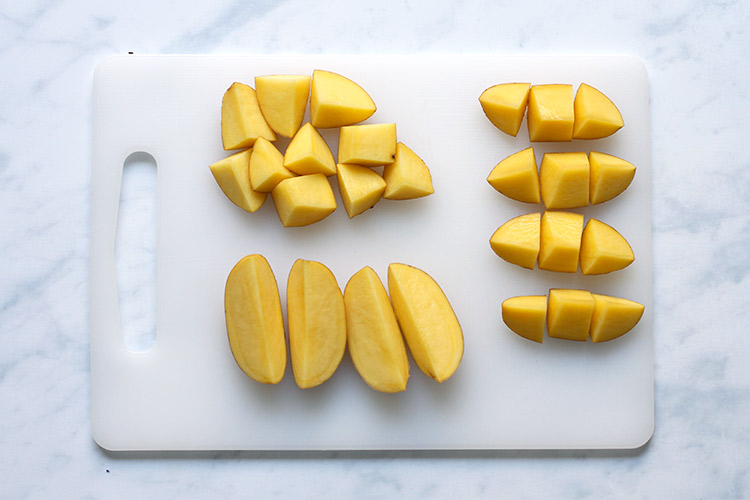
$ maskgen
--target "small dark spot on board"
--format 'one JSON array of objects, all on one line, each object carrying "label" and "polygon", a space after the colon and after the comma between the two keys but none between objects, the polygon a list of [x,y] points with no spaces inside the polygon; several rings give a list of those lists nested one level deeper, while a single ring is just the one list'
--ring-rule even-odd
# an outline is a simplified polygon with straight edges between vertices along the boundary
[{"label": "small dark spot on board", "polygon": [[108,469],[106,469],[106,473],[110,473],[110,470]]},{"label": "small dark spot on board", "polygon": [[132,55],[135,53],[133,51],[129,51],[128,54]]}]

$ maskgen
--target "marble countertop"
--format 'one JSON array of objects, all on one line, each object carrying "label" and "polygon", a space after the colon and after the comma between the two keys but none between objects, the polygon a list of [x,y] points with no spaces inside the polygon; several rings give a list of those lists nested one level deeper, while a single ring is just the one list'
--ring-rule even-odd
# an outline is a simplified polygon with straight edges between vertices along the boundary
[{"label": "marble countertop", "polygon": [[[88,0],[0,2],[0,481],[0,498],[524,498],[750,498],[750,337],[745,332],[750,321],[750,153],[743,137],[750,136],[748,82],[750,4],[746,2],[653,2],[640,6],[619,2],[435,2],[423,0],[374,3],[368,7],[352,2],[198,0],[189,4],[137,0],[116,5]],[[655,432],[648,445],[631,451],[291,452],[109,453],[91,440],[89,416],[89,226],[92,71],[101,58],[130,51],[141,54],[180,53],[375,53],[632,54],[645,61],[651,85],[653,179]]]}]

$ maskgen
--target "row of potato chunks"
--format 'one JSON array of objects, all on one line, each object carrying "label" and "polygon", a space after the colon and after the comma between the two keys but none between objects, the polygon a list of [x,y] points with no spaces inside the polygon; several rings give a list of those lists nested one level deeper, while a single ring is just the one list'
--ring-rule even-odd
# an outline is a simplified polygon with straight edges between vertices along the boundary
[{"label": "row of potato chunks", "polygon": [[[434,192],[429,168],[419,156],[397,139],[395,123],[354,125],[372,116],[377,107],[369,94],[356,83],[341,75],[316,69],[312,75],[271,75],[255,77],[256,89],[236,81],[223,95],[221,111],[222,142],[225,150],[245,149],[213,164],[210,168],[219,186],[232,202],[249,212],[254,212],[261,207],[270,192],[283,227],[304,226],[320,221],[336,210],[336,199],[327,177],[336,175],[343,204],[350,219],[372,207],[382,198],[400,200],[424,197]],[[336,160],[318,129],[340,127]],[[278,135],[292,138],[283,154],[273,144]],[[310,122],[303,124],[309,96]],[[385,166],[382,175],[371,167]]]}]

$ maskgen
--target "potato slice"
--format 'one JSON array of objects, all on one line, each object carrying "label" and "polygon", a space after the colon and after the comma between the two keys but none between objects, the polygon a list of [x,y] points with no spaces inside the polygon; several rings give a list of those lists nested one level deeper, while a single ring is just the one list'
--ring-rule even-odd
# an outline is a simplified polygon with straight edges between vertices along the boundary
[{"label": "potato slice", "polygon": [[626,239],[616,230],[610,226],[596,219],[592,218],[587,222],[582,234],[581,242],[580,259],[581,270],[584,275],[593,275],[604,274],[625,268],[634,261],[634,255],[632,249]]},{"label": "potato slice", "polygon": [[338,173],[337,177],[339,189],[345,209],[350,218],[352,218],[371,208],[381,199],[386,188],[386,182],[380,174],[370,168],[359,165],[347,164],[337,164]]},{"label": "potato slice", "polygon": [[550,84],[548,85],[532,85],[529,95],[527,121],[529,133],[530,142],[549,142],[572,141],[574,122],[574,102],[572,85],[562,84]]},{"label": "potato slice", "polygon": [[339,74],[321,70],[314,70],[312,78],[311,93],[311,123],[316,128],[330,128],[351,125],[358,123],[370,117],[377,109],[375,103],[366,91],[353,81]]},{"label": "potato slice", "polygon": [[331,150],[321,135],[310,123],[305,123],[294,136],[287,147],[284,157],[284,167],[295,173],[302,175],[321,173],[327,176],[336,175],[336,164]]},{"label": "potato slice", "polygon": [[258,137],[263,137],[271,141],[275,141],[277,136],[267,123],[262,115],[255,90],[251,87],[235,81],[225,93],[222,99],[221,124],[223,146],[225,150],[241,149],[253,146]]},{"label": "potato slice", "polygon": [[267,196],[267,193],[260,193],[252,190],[249,175],[249,160],[252,153],[252,149],[248,149],[232,155],[210,165],[210,169],[215,179],[224,193],[231,202],[248,212],[254,212],[262,206]]},{"label": "potato slice", "polygon": [[332,272],[320,262],[298,259],[291,268],[287,283],[287,311],[289,334],[289,344],[294,378],[298,386],[303,389],[315,387],[329,379],[339,366],[346,348],[346,325],[343,295]]},{"label": "potato slice", "polygon": [[530,87],[530,83],[505,83],[488,88],[480,95],[479,100],[483,110],[490,122],[503,132],[515,137],[518,133],[527,107]]},{"label": "potato slice", "polygon": [[565,152],[563,153],[545,153],[541,163],[539,175],[542,199],[547,209],[558,209],[584,207],[589,204],[589,161],[585,152]]},{"label": "potato slice", "polygon": [[574,118],[573,139],[598,139],[610,136],[623,127],[624,123],[621,113],[612,101],[604,94],[592,86],[582,83],[577,90],[574,102]]},{"label": "potato slice", "polygon": [[590,326],[594,308],[594,299],[591,293],[585,290],[557,289],[550,289],[549,294],[547,316],[548,337],[579,341],[584,341],[588,339]]},{"label": "potato slice", "polygon": [[372,268],[365,267],[353,275],[345,287],[344,298],[346,317],[348,349],[355,368],[369,386],[378,391],[391,393],[405,391],[409,375],[409,364],[404,340],[395,315],[384,286]]},{"label": "potato slice", "polygon": [[249,164],[249,172],[251,184],[254,191],[267,193],[272,191],[280,181],[296,176],[295,174],[287,169],[283,165],[283,156],[272,143],[261,137],[256,141]]},{"label": "potato slice", "polygon": [[255,77],[256,92],[261,112],[269,125],[276,133],[285,137],[293,137],[302,123],[304,116],[310,91],[311,77],[307,75],[267,75]]},{"label": "potato slice", "polygon": [[403,143],[398,142],[393,163],[386,165],[383,171],[383,177],[386,182],[386,188],[383,197],[387,199],[399,200],[420,198],[434,193],[431,175],[428,167],[421,158]]},{"label": "potato slice", "polygon": [[590,336],[593,342],[597,343],[611,340],[621,336],[630,331],[640,320],[643,314],[645,307],[641,304],[637,302],[625,299],[596,294],[592,294],[594,301],[593,313],[590,328]]},{"label": "potato slice", "polygon": [[626,190],[634,178],[636,167],[632,164],[622,159],[612,155],[594,151],[590,151],[589,155],[590,173],[590,184],[589,195],[591,204],[598,204],[611,200]]},{"label": "potato slice", "polygon": [[514,332],[520,336],[538,343],[542,343],[543,339],[546,321],[547,303],[547,297],[543,295],[541,296],[519,296],[506,299],[502,304],[502,317],[505,324]]},{"label": "potato slice", "polygon": [[396,136],[396,123],[391,123],[381,124],[357,125],[341,127],[339,136],[338,153],[338,163],[352,163],[365,166],[378,166],[393,163],[395,157],[397,141]]},{"label": "potato slice", "polygon": [[320,221],[335,211],[336,203],[332,188],[326,176],[322,174],[312,174],[303,176],[293,177],[282,181],[272,190],[272,196],[280,219],[284,227],[295,227],[308,225]]},{"label": "potato slice", "polygon": [[545,211],[541,217],[540,248],[538,262],[539,268],[551,271],[573,273],[577,272],[584,218],[583,215],[569,212]]},{"label": "potato slice", "polygon": [[261,383],[274,384],[280,382],[284,376],[287,358],[285,337],[281,306],[276,280],[271,268],[266,259],[260,255],[249,255],[240,260],[231,271],[227,279],[225,291],[225,306],[226,324],[229,342],[232,353],[239,367],[251,378]]},{"label": "potato slice", "polygon": [[541,213],[531,213],[516,217],[508,221],[497,229],[490,239],[490,246],[497,255],[506,261],[529,269],[533,269],[538,257],[540,249],[540,227]]},{"label": "potato slice", "polygon": [[426,375],[441,383],[452,376],[460,364],[464,350],[464,343],[462,329],[449,301],[436,281],[427,273],[415,267],[398,263],[391,263],[388,269],[388,286],[395,313],[412,356],[419,367]]},{"label": "potato slice", "polygon": [[541,203],[540,194],[539,177],[534,150],[530,147],[511,155],[499,162],[492,170],[487,179],[488,183],[499,192],[512,199],[523,202],[534,203]]}]

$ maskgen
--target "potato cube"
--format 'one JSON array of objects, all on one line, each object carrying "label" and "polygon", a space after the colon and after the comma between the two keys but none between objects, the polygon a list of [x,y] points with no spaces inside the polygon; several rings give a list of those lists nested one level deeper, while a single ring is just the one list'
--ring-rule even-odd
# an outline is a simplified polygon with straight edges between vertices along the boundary
[{"label": "potato cube", "polygon": [[395,122],[385,124],[376,124],[358,125],[341,127],[339,136],[338,155],[338,163],[351,163],[366,166],[378,166],[392,163],[395,157],[397,140]]},{"label": "potato cube", "polygon": [[284,227],[294,227],[308,225],[320,221],[335,211],[336,203],[332,188],[326,176],[322,174],[312,174],[303,176],[294,177],[283,180],[272,190],[272,196],[280,219]]},{"label": "potato cube", "polygon": [[310,123],[305,123],[293,137],[286,150],[284,157],[284,166],[291,171],[301,175],[317,173],[322,173],[327,176],[336,175],[336,164],[332,152],[323,138],[320,134]]},{"label": "potato cube", "polygon": [[581,241],[580,262],[582,273],[588,275],[604,274],[625,268],[634,261],[634,255],[632,249],[626,239],[616,230],[610,226],[596,219],[592,218],[587,222],[582,235]]},{"label": "potato cube", "polygon": [[625,191],[632,181],[635,175],[636,167],[630,163],[622,159],[612,155],[594,151],[590,151],[589,155],[590,173],[590,184],[589,195],[591,204],[598,204],[612,199]]},{"label": "potato cube", "polygon": [[387,199],[401,200],[419,198],[434,193],[430,171],[424,161],[415,153],[400,141],[397,145],[394,162],[385,166],[383,176],[386,182],[386,187],[383,197]]},{"label": "potato cube", "polygon": [[249,161],[252,153],[252,149],[248,149],[234,154],[215,163],[210,165],[210,169],[215,179],[224,193],[231,202],[248,212],[254,212],[260,208],[265,201],[267,194],[254,191],[251,186],[249,175]]},{"label": "potato cube", "polygon": [[275,141],[277,137],[262,115],[255,90],[247,85],[235,82],[230,87],[225,93],[222,99],[221,118],[222,142],[225,150],[240,149],[253,146],[258,137],[263,137],[270,141]]},{"label": "potato cube", "polygon": [[256,92],[261,111],[268,124],[276,133],[285,137],[292,137],[299,128],[303,120],[310,90],[311,77],[307,75],[269,75],[255,77]]},{"label": "potato cube", "polygon": [[533,269],[540,251],[540,213],[531,213],[516,217],[506,222],[495,231],[490,240],[490,246],[497,255],[506,261],[529,269]]},{"label": "potato cube", "polygon": [[625,299],[596,294],[592,294],[594,301],[594,305],[590,328],[590,336],[593,342],[597,343],[614,339],[623,335],[631,330],[640,320],[643,314],[645,307],[640,303]]},{"label": "potato cube", "polygon": [[499,129],[505,133],[515,137],[518,133],[527,107],[529,92],[531,85],[527,83],[506,83],[493,86],[485,90],[478,99],[488,119]]},{"label": "potato cube", "polygon": [[583,215],[569,212],[545,211],[541,218],[540,245],[538,264],[540,269],[561,272],[573,273],[577,272],[584,218]]},{"label": "potato cube", "polygon": [[585,290],[559,289],[550,289],[549,294],[547,316],[548,337],[579,341],[587,341],[594,308],[594,299],[591,293]]},{"label": "potato cube", "polygon": [[534,203],[540,203],[539,174],[537,168],[535,156],[533,148],[528,148],[511,155],[498,163],[490,173],[487,179],[488,183],[499,192],[512,199],[523,202]]},{"label": "potato cube", "polygon": [[542,199],[547,209],[558,209],[584,207],[589,204],[589,161],[585,152],[567,152],[565,153],[546,153],[542,160],[539,173]]},{"label": "potato cube", "polygon": [[573,139],[597,139],[606,137],[613,134],[623,127],[624,122],[621,113],[612,101],[600,91],[589,85],[582,83],[579,87],[574,100],[574,115],[575,113]]},{"label": "potato cube", "polygon": [[368,118],[376,111],[376,106],[369,94],[361,87],[350,79],[336,73],[320,70],[315,70],[312,77],[311,94],[311,123],[316,128],[330,128],[356,124]]},{"label": "potato cube", "polygon": [[343,203],[349,217],[352,218],[362,213],[373,206],[381,199],[386,187],[386,183],[382,176],[372,169],[360,165],[346,164],[338,164],[338,184]]},{"label": "potato cube", "polygon": [[502,304],[502,317],[505,324],[514,332],[522,337],[539,343],[543,342],[546,319],[547,307],[547,297],[543,295],[541,296],[522,296],[507,298]]},{"label": "potato cube", "polygon": [[295,174],[286,169],[283,165],[283,156],[272,143],[263,138],[259,138],[256,142],[250,159],[249,168],[251,185],[254,190],[260,192],[271,192],[276,185],[281,181],[294,176]]},{"label": "potato cube", "polygon": [[531,87],[529,95],[527,120],[530,142],[550,142],[571,141],[573,136],[574,116],[574,102],[572,85],[562,84],[551,84],[547,85],[535,85]]}]

